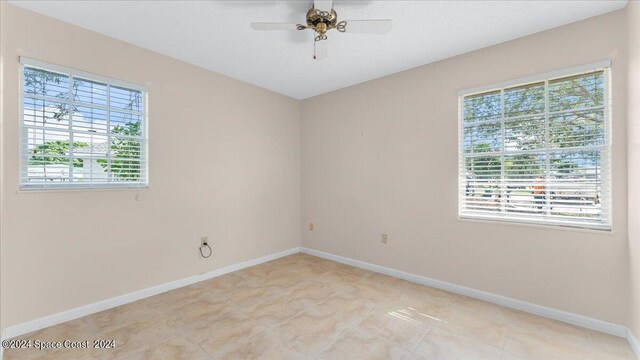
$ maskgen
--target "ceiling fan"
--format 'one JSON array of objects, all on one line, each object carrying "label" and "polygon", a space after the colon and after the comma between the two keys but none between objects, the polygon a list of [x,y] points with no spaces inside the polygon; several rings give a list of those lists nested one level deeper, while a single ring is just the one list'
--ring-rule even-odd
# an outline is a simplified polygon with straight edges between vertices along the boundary
[{"label": "ceiling fan", "polygon": [[327,31],[334,29],[340,32],[347,33],[385,34],[391,29],[391,20],[387,19],[381,20],[343,20],[338,22],[337,14],[333,7],[333,0],[315,0],[306,15],[306,25],[293,23],[284,23],[252,22],[251,27],[255,30],[296,30],[300,31],[309,29],[315,31],[314,52],[313,59],[319,60],[327,57]]}]

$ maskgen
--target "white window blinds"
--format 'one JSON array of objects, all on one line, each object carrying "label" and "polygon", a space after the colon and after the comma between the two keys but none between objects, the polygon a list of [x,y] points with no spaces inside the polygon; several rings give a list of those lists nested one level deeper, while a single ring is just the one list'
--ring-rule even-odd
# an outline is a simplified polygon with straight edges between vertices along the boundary
[{"label": "white window blinds", "polygon": [[608,68],[594,68],[566,76],[542,77],[539,81],[527,82],[461,96],[459,182],[459,217],[591,228],[608,230],[611,226],[610,162]]},{"label": "white window blinds", "polygon": [[110,79],[23,58],[22,87],[21,152],[20,187],[24,189],[121,187],[147,187],[147,148],[145,107],[146,93],[143,88]]}]

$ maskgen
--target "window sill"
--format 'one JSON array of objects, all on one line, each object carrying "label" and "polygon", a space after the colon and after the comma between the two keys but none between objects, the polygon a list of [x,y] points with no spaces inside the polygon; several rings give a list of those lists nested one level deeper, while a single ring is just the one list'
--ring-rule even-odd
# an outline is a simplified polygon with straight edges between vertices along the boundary
[{"label": "window sill", "polygon": [[126,184],[124,184],[119,186],[109,185],[77,186],[57,186],[42,188],[44,187],[19,187],[16,192],[17,194],[40,193],[76,192],[94,192],[123,191],[139,191],[143,190],[145,191],[150,189],[148,184],[146,185],[135,186]]},{"label": "window sill", "polygon": [[605,235],[614,235],[613,227],[598,229],[594,228],[557,224],[547,224],[513,220],[507,220],[488,218],[464,216],[458,216],[457,220],[461,222],[483,223],[521,227],[537,228],[544,230],[556,230],[565,231],[584,232]]}]

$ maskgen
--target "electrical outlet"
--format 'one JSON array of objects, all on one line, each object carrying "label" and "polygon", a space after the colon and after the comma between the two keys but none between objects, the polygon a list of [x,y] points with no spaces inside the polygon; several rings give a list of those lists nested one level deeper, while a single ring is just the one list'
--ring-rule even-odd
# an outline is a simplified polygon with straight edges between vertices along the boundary
[{"label": "electrical outlet", "polygon": [[386,234],[382,234],[381,241],[383,244],[387,244],[388,240],[388,235]]},{"label": "electrical outlet", "polygon": [[209,245],[208,244],[208,238],[207,236],[203,236],[202,238],[201,236],[201,246]]},{"label": "electrical outlet", "polygon": [[314,223],[309,223],[309,231],[314,231]]}]

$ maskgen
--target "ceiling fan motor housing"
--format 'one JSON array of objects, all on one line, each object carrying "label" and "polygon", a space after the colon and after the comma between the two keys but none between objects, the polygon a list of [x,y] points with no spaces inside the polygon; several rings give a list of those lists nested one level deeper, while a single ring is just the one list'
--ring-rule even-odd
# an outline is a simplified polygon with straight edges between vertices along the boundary
[{"label": "ceiling fan motor housing", "polygon": [[315,31],[320,35],[323,35],[328,30],[336,27],[337,23],[337,13],[332,8],[330,12],[317,10],[313,7],[307,12],[307,25]]}]

